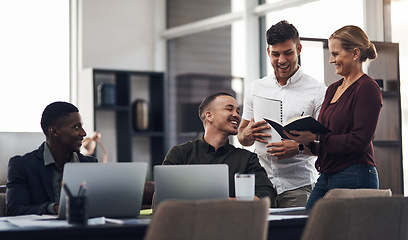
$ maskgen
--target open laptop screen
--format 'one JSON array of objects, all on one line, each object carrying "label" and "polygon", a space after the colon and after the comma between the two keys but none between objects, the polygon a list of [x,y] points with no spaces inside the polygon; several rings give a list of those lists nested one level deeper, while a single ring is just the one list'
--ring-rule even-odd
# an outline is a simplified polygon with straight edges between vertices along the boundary
[{"label": "open laptop screen", "polygon": [[[73,195],[77,194],[80,184],[85,180],[87,188],[85,193],[88,203],[87,207],[88,211],[88,217],[98,217],[102,216],[109,217],[135,217],[139,215],[142,201],[147,168],[147,163],[123,162],[119,163],[68,163],[64,166],[63,181],[67,184]],[[61,194],[58,219],[65,219],[66,211],[66,194],[64,190],[61,190]]]},{"label": "open laptop screen", "polygon": [[204,165],[198,164],[196,165],[158,165],[154,167],[155,187],[155,203],[156,207],[161,202],[166,199],[196,200],[205,199],[229,199],[229,184],[228,165],[224,164],[214,164]]}]

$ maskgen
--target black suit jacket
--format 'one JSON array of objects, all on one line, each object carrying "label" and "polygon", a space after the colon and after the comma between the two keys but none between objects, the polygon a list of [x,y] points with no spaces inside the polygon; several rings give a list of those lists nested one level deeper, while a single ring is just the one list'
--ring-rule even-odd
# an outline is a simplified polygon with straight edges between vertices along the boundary
[{"label": "black suit jacket", "polygon": [[[48,213],[47,207],[50,203],[54,203],[54,194],[52,178],[52,165],[44,166],[44,142],[38,149],[26,154],[23,156],[16,156],[11,158],[8,165],[6,198],[7,208],[7,215],[44,214]],[[78,153],[79,161],[82,162],[97,162],[97,159],[93,157],[88,157]]]}]

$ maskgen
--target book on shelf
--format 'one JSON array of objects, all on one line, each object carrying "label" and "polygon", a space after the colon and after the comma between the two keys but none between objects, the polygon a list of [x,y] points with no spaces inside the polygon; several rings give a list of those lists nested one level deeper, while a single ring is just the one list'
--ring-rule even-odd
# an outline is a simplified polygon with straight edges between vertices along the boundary
[{"label": "book on shelf", "polygon": [[323,134],[331,132],[329,129],[320,123],[312,117],[308,115],[307,116],[303,116],[295,117],[289,120],[286,124],[282,124],[282,123],[275,120],[264,117],[264,118],[279,134],[283,139],[290,139],[284,134],[284,130],[288,132],[292,130],[303,131],[310,131],[316,134]]}]

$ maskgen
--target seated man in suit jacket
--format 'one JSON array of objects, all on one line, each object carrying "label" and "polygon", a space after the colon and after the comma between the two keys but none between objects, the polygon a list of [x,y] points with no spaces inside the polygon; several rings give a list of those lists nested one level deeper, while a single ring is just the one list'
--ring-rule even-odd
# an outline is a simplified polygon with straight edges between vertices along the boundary
[{"label": "seated man in suit jacket", "polygon": [[82,120],[78,108],[69,103],[63,102],[54,102],[47,106],[43,112],[41,120],[41,126],[46,138],[46,140],[38,149],[24,155],[12,157],[9,162],[7,178],[6,191],[7,215],[44,214],[58,214],[58,208],[63,170],[66,162],[98,162],[94,157],[87,157],[79,153],[81,145],[86,133],[82,126]]}]

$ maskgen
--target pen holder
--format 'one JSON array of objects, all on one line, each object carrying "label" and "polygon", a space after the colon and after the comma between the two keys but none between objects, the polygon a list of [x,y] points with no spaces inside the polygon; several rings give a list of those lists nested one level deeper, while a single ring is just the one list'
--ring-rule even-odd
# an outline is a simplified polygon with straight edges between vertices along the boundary
[{"label": "pen holder", "polygon": [[86,196],[70,196],[72,197],[67,197],[66,204],[66,218],[68,222],[69,223],[73,224],[86,225],[87,223],[88,218],[87,209],[87,200]]}]

